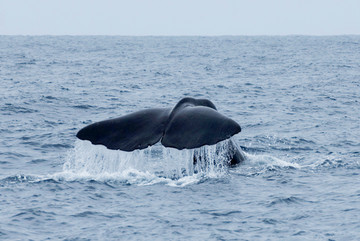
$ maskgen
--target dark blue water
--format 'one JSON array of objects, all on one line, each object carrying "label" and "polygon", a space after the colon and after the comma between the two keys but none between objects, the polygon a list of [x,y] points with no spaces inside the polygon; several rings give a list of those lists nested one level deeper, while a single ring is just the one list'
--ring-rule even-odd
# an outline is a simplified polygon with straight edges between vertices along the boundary
[{"label": "dark blue water", "polygon": [[[63,37],[0,36],[0,240],[7,240],[300,240],[360,240],[360,36],[316,37],[296,36],[278,37]],[[246,154],[247,160],[235,169],[214,165],[194,174],[189,159],[193,150],[176,151],[156,145],[151,148],[131,153],[111,150],[75,139],[76,131],[88,124],[151,107],[172,107],[184,96],[210,99],[220,112],[237,121],[242,126],[242,132],[232,138]],[[213,146],[204,148],[208,155],[213,155]]]}]

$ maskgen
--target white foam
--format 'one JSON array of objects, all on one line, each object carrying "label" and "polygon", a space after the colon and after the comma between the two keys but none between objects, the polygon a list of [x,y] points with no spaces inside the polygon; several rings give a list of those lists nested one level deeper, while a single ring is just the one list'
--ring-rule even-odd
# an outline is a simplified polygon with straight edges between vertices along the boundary
[{"label": "white foam", "polygon": [[[179,150],[172,148],[166,148],[159,144],[153,146],[142,150],[136,150],[132,152],[126,152],[118,150],[109,150],[101,145],[93,145],[87,141],[81,141],[77,140],[74,147],[68,154],[65,161],[62,172],[54,174],[53,178],[71,181],[78,180],[116,181],[140,185],[150,185],[158,183],[165,183],[172,186],[184,186],[199,181],[205,177],[215,178],[225,176],[228,170],[226,164],[229,160],[230,156],[229,151],[229,139],[210,146],[205,146],[195,149],[189,149]],[[194,166],[194,155],[197,161]]]},{"label": "white foam", "polygon": [[302,167],[299,164],[283,160],[279,158],[272,156],[268,155],[256,154],[257,155],[253,154],[245,153],[245,155],[248,161],[248,165],[249,164],[253,166],[261,166],[272,167],[277,168],[275,167],[284,168],[289,167],[298,169]]}]

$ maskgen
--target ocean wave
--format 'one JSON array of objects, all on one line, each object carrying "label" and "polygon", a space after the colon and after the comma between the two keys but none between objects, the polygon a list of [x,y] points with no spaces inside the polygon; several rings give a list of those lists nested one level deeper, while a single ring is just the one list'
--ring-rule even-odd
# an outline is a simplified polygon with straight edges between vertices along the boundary
[{"label": "ocean wave", "polygon": [[305,202],[309,202],[307,201],[302,199],[294,196],[289,196],[291,197],[278,197],[271,201],[268,205],[270,208],[270,206],[279,205],[288,205],[299,204]]},{"label": "ocean wave", "polygon": [[232,172],[238,175],[247,176],[254,176],[263,175],[269,172],[272,172],[286,170],[292,170],[301,169],[302,166],[298,163],[280,159],[271,155],[265,154],[252,154],[244,152],[246,158],[246,162],[243,163],[236,168]]},{"label": "ocean wave", "polygon": [[6,177],[2,179],[0,179],[0,186],[5,186],[17,184],[25,183],[29,183],[48,182],[53,182],[51,181],[57,182],[54,179],[46,176],[38,175],[32,175],[20,174],[16,174],[18,175],[14,175]]},{"label": "ocean wave", "polygon": [[0,111],[4,113],[1,114],[5,115],[20,114],[22,114],[35,113],[39,111],[37,110],[17,105],[16,105],[9,103],[5,103],[5,105],[0,107]]},{"label": "ocean wave", "polygon": [[[355,160],[344,160],[339,156],[332,154],[327,156],[323,156],[309,157],[307,161],[302,158],[291,156],[284,156],[280,158],[269,154],[265,154],[265,149],[262,153],[257,152],[253,153],[247,152],[243,152],[246,158],[246,161],[237,167],[231,170],[231,173],[237,175],[250,177],[253,176],[263,176],[268,177],[269,174],[272,175],[271,173],[278,173],[279,175],[283,172],[287,172],[291,171],[296,172],[314,172],[325,171],[333,169],[337,169],[356,170],[360,169],[360,162]],[[250,148],[241,148],[244,150],[248,150]]]}]

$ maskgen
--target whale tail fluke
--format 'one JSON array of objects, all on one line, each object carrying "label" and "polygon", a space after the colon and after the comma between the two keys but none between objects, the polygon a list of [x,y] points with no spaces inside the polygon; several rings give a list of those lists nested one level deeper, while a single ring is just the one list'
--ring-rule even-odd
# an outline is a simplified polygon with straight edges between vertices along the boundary
[{"label": "whale tail fluke", "polygon": [[214,104],[208,100],[202,99],[184,98],[177,104],[173,110],[166,108],[149,109],[140,111],[117,118],[94,123],[83,128],[77,133],[77,137],[82,140],[88,140],[93,144],[100,144],[105,146],[109,149],[115,150],[132,151],[138,149],[143,149],[160,141],[165,146],[180,149],[188,149],[197,148],[206,145],[212,145],[229,138],[241,131],[240,126],[233,120],[219,113],[216,109]]}]

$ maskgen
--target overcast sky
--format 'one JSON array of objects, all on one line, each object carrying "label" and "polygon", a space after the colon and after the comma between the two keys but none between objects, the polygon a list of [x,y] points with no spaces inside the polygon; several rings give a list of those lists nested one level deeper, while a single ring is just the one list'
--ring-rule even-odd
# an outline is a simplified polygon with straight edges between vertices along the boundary
[{"label": "overcast sky", "polygon": [[286,35],[290,34],[313,35],[327,35],[360,34],[360,0],[223,0],[88,0],[0,0],[0,34],[21,35],[154,35]]}]

